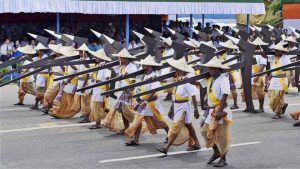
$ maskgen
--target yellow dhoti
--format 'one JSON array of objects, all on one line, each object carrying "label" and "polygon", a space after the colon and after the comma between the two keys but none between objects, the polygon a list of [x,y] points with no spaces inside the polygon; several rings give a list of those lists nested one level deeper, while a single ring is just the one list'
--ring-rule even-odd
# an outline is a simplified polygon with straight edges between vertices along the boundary
[{"label": "yellow dhoti", "polygon": [[124,130],[125,127],[123,121],[122,114],[127,121],[131,123],[134,119],[134,115],[135,115],[132,111],[132,106],[130,105],[124,105],[122,109],[122,113],[121,113],[114,109],[111,109],[109,113],[107,114],[105,119],[103,120],[103,124],[108,128],[112,130],[112,131],[116,131],[116,132]]},{"label": "yellow dhoti", "polygon": [[176,137],[175,141],[171,144],[177,146],[178,146],[183,144],[188,141],[189,146],[191,146],[195,144],[195,141],[191,138],[188,130],[186,126],[185,125],[185,113],[183,113],[182,117],[178,120],[177,121],[173,121],[169,129],[168,135],[168,139],[171,140]]},{"label": "yellow dhoti", "polygon": [[90,119],[91,121],[95,121],[96,123],[100,123],[101,121],[101,120],[105,119],[105,118],[107,114],[105,111],[105,103],[103,102],[92,102],[91,106],[91,110]]},{"label": "yellow dhoti", "polygon": [[51,109],[50,110],[51,116],[58,118],[70,118],[74,116],[74,115],[79,112],[77,111],[72,110],[72,106],[74,101],[74,94],[71,94],[63,92],[61,101],[58,104],[58,105]]},{"label": "yellow dhoti", "polygon": [[55,86],[51,87],[47,88],[47,89],[45,93],[43,101],[43,105],[44,107],[48,107],[52,105],[53,102],[59,91],[60,87],[60,85],[58,84]]},{"label": "yellow dhoti", "polygon": [[[230,145],[231,138],[230,135],[229,129],[229,125],[225,120],[223,124],[218,124],[212,136],[209,133],[209,124],[204,124],[204,125],[201,130],[201,133],[206,143],[206,147],[209,148],[213,146],[214,144],[217,145],[219,151],[221,155],[221,156],[228,152]],[[211,136],[210,138],[207,136]]]},{"label": "yellow dhoti", "polygon": [[268,95],[269,93],[269,106],[273,111],[273,112],[282,114],[282,109],[284,105],[284,99],[285,91],[281,90],[269,90]]},{"label": "yellow dhoti", "polygon": [[90,102],[91,98],[90,95],[79,95],[75,94],[74,97],[74,101],[71,107],[72,110],[77,112],[81,111],[82,116],[83,115],[86,115],[90,113],[91,111]]},{"label": "yellow dhoti", "polygon": [[32,82],[20,82],[18,94],[19,101],[23,103],[25,95],[27,94],[25,93],[28,93],[32,95],[35,95],[36,92],[35,91],[34,83]]}]

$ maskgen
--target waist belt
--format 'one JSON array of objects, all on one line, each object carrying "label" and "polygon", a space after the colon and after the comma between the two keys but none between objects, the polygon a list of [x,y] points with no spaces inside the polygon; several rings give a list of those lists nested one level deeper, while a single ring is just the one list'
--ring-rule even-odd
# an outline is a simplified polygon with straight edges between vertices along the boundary
[{"label": "waist belt", "polygon": [[175,100],[175,103],[184,103],[189,102],[189,100]]},{"label": "waist belt", "polygon": [[[215,109],[216,105],[215,107],[210,106],[208,106],[205,108],[211,109]],[[227,103],[225,103],[225,105],[224,109],[228,107]]]},{"label": "waist belt", "polygon": [[273,75],[270,77],[277,78],[285,78],[286,76],[286,74],[282,74],[280,75]]}]

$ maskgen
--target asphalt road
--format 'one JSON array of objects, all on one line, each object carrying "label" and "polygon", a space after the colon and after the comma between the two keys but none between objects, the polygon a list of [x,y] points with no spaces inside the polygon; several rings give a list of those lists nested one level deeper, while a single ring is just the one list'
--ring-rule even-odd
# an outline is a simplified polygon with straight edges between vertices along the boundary
[{"label": "asphalt road", "polygon": [[[55,119],[38,111],[32,111],[28,108],[35,102],[33,96],[26,96],[25,101],[26,106],[13,106],[17,101],[17,86],[10,85],[0,89],[0,150],[1,154],[0,169],[63,169],[131,169],[149,169],[162,168],[169,169],[215,168],[206,164],[213,151],[205,148],[204,140],[200,134],[199,123],[195,119],[193,123],[196,128],[199,140],[201,141],[202,149],[196,152],[185,152],[186,146],[172,147],[169,156],[164,156],[157,152],[154,148],[162,145],[165,135],[164,131],[159,131],[158,135],[143,134],[140,141],[141,145],[136,147],[127,147],[123,144],[129,139],[121,135],[117,135],[104,128],[92,131],[88,129],[89,124],[79,124],[79,115],[70,119]],[[295,89],[291,89],[286,97],[289,106],[283,119],[277,120],[271,119],[272,113],[267,107],[268,100],[266,96],[265,109],[266,113],[255,114],[241,112],[245,105],[241,103],[240,109],[233,112],[234,116],[234,122],[231,127],[232,139],[232,146],[228,154],[227,160],[229,164],[226,168],[245,169],[295,169],[300,167],[300,128],[292,127],[293,121],[288,115],[289,112],[300,110],[300,94]],[[162,102],[166,111],[170,105],[170,102]],[[230,99],[229,104],[233,103]],[[255,104],[257,107],[257,100]]]}]

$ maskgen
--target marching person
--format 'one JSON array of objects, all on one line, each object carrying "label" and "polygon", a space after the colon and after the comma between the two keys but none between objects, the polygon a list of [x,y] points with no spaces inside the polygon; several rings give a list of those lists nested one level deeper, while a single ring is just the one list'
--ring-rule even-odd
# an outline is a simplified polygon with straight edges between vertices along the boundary
[{"label": "marching person", "polygon": [[[49,111],[52,107],[55,99],[59,92],[61,85],[62,81],[52,81],[56,78],[62,77],[64,75],[65,71],[65,67],[62,65],[60,66],[55,66],[51,67],[50,72],[50,77],[49,84],[46,91],[44,95],[43,103],[43,107],[40,109],[43,113],[48,114]],[[54,44],[49,44],[49,49],[53,51],[52,55],[54,55],[54,59],[60,59],[62,56],[61,50],[62,46],[61,44],[53,45]]]},{"label": "marching person", "polygon": [[[258,99],[259,101],[259,109],[260,110],[256,111],[261,113],[264,112],[264,99],[265,95],[264,90],[264,85],[263,78],[262,76],[258,76],[251,79],[251,85],[252,85],[251,89],[252,95],[252,99]],[[260,55],[255,55],[256,63],[257,63],[256,65],[252,65],[252,74],[256,74],[264,71],[267,64],[267,59]],[[256,52],[258,52],[262,51],[261,45],[262,46],[266,46],[270,44],[264,42],[258,37],[252,42],[250,42],[251,44],[256,45]],[[245,100],[244,91],[242,91],[242,98],[244,102]],[[243,110],[246,111],[247,111],[247,109]]]},{"label": "marching person", "polygon": [[[152,134],[156,134],[158,129],[164,129],[168,133],[169,128],[167,124],[164,120],[162,115],[163,111],[162,105],[158,99],[158,92],[154,92],[154,93],[142,96],[138,99],[138,103],[134,110],[136,111],[134,119],[129,128],[125,130],[125,134],[129,137],[134,139],[125,143],[126,146],[132,146],[139,145],[139,137],[142,130],[142,122],[145,122],[148,130]],[[143,76],[142,81],[146,81],[156,77],[155,67],[163,66],[155,61],[153,56],[150,55],[138,62],[137,63],[141,65],[145,73]],[[155,88],[160,87],[160,83],[158,81],[140,86],[141,92],[144,92]]]},{"label": "marching person", "polygon": [[[175,97],[173,103],[173,109],[169,112],[169,116],[173,121],[170,127],[168,134],[168,142],[166,146],[161,148],[155,148],[162,153],[167,154],[169,149],[171,145],[181,145],[188,141],[189,141],[187,151],[192,151],[200,149],[200,144],[197,137],[195,130],[192,124],[192,102],[194,107],[194,116],[197,120],[199,118],[199,114],[197,106],[196,94],[198,91],[196,87],[189,83],[188,83],[177,86],[174,93]],[[175,75],[177,80],[182,80],[187,77],[188,73],[194,74],[194,69],[187,64],[185,57],[178,60],[171,59],[167,61],[172,67],[176,69]]]},{"label": "marching person", "polygon": [[[51,109],[50,110],[50,115],[53,117],[61,119],[66,118],[70,118],[72,117],[80,111],[72,109],[72,107],[74,103],[74,97],[76,90],[78,79],[76,75],[75,77],[71,78],[68,79],[62,82],[62,87],[60,90],[61,94],[58,104]],[[69,57],[79,55],[79,52],[77,51],[72,47],[61,47],[64,49],[64,48],[69,50],[60,50],[64,57]],[[70,65],[65,67],[65,76],[77,73],[78,69],[75,65]]]},{"label": "marching person", "polygon": [[[118,134],[124,134],[124,131],[128,128],[130,123],[133,121],[134,117],[133,109],[134,105],[134,101],[132,98],[133,93],[134,89],[132,89],[127,90],[122,92],[122,93],[117,100],[117,102],[114,107],[114,108],[110,110],[103,122],[105,126],[109,128],[110,130],[118,132]],[[115,68],[118,75],[121,76],[132,73],[137,71],[137,68],[130,59],[135,59],[136,57],[131,55],[126,49],[122,49],[119,53],[115,54],[112,55],[120,58],[119,59],[120,65],[116,66]],[[120,81],[120,87],[125,87],[125,86],[133,84],[135,82],[135,78],[127,78],[127,79]]]},{"label": "marching person", "polygon": [[[27,93],[34,95],[36,94],[35,90],[35,86],[34,83],[35,79],[33,75],[30,75],[20,80],[19,85],[18,96],[19,102],[13,105],[24,105],[24,98]],[[28,45],[27,45],[23,47],[19,47],[17,50],[24,54],[25,56],[22,57],[30,56],[36,54],[36,50],[35,50]],[[32,68],[26,68],[25,70],[24,68],[20,74],[20,76],[21,76],[31,72],[35,70]],[[27,65],[32,63],[32,61],[27,60],[25,61],[24,61],[22,65]]]},{"label": "marching person", "polygon": [[[48,69],[46,69],[39,72],[38,73],[36,77],[36,92],[35,105],[30,108],[36,110],[40,109],[38,107],[39,102],[43,102],[44,96],[44,94],[47,88],[47,84],[49,83],[49,74]],[[37,60],[45,59],[45,58],[49,56],[45,52],[48,48],[43,45],[44,44],[39,43],[38,44],[35,48],[35,51],[36,49],[38,55]]]},{"label": "marching person", "polygon": [[[76,92],[74,98],[74,103],[72,107],[73,110],[76,111],[80,111],[83,118],[83,119],[78,122],[81,123],[86,123],[90,122],[89,116],[90,116],[91,109],[90,105],[91,95],[91,89],[90,89],[80,92]],[[92,83],[91,73],[86,74],[80,75],[78,77],[77,87],[78,89],[91,85]],[[82,44],[78,49],[75,50],[79,51],[80,59],[81,61],[88,60],[89,60],[88,55],[89,50],[86,44]],[[78,72],[81,72],[90,69],[90,65],[88,64],[82,64],[78,66]]]},{"label": "marching person", "polygon": [[209,68],[209,74],[212,76],[204,80],[200,81],[201,85],[207,87],[208,103],[208,109],[204,114],[201,121],[201,133],[206,143],[206,148],[212,147],[214,152],[212,156],[206,164],[213,164],[211,163],[219,158],[221,158],[216,165],[215,163],[215,167],[222,167],[227,165],[226,155],[228,152],[230,145],[231,136],[230,135],[229,126],[232,122],[232,113],[230,109],[227,104],[227,98],[230,93],[230,85],[229,78],[222,71],[230,68],[222,64],[222,60],[218,59],[215,57],[207,63],[201,65]]},{"label": "marching person", "polygon": [[[277,119],[282,118],[283,113],[284,114],[288,104],[284,102],[284,96],[286,92],[288,92],[288,86],[287,72],[281,70],[277,70],[279,71],[272,72],[268,94],[269,94],[269,106],[273,111],[276,114],[271,118],[273,119]],[[277,68],[285,65],[290,64],[290,60],[287,55],[284,55],[284,52],[288,52],[288,50],[283,47],[281,43],[279,43],[274,46],[275,51],[275,55],[269,56],[268,57],[271,67],[271,69]]]},{"label": "marching person", "polygon": [[[103,120],[106,116],[107,112],[106,111],[108,108],[108,97],[110,96],[102,96],[101,94],[104,92],[108,91],[109,87],[109,84],[101,86],[94,88],[93,87],[91,102],[92,100],[91,107],[91,112],[90,119],[95,121],[95,124],[89,127],[89,129],[97,129],[101,128],[101,120]],[[99,70],[93,74],[93,79],[94,83],[99,83],[108,80],[111,75],[111,71],[107,68]],[[108,57],[107,57],[103,49],[100,50],[96,52],[90,51],[91,54],[96,57],[96,66],[100,67],[104,65],[106,62],[110,62],[112,60]]]},{"label": "marching person", "polygon": [[[296,46],[298,43],[294,37],[292,36],[290,36],[285,39],[285,40],[288,44],[288,50],[289,52],[292,51],[298,50],[297,46]],[[297,85],[296,84],[294,76],[295,75],[294,70],[290,70],[292,71],[289,71],[288,78],[288,87],[289,87],[291,83],[293,87]],[[290,62],[293,62],[297,60],[297,55],[289,55],[288,57],[290,58]]]},{"label": "marching person", "polygon": [[[234,102],[233,106],[230,107],[230,109],[238,109],[239,107],[237,103],[237,89],[235,83],[237,79],[235,76],[234,72],[229,72],[228,75],[230,83],[230,85],[231,95]],[[226,52],[222,55],[219,58],[224,61],[229,59],[235,56],[233,55],[228,55],[234,50],[238,50],[239,48],[239,47],[233,44],[231,40],[229,40],[225,42],[220,42],[220,45],[225,48]],[[237,63],[237,60],[235,60],[228,63],[226,64],[229,66],[233,64]]]}]

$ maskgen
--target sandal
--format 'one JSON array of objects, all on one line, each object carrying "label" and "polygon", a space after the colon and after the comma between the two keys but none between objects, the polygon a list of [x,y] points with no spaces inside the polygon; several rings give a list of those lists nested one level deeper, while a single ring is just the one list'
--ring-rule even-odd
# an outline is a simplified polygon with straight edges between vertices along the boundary
[{"label": "sandal", "polygon": [[48,108],[42,108],[40,109],[44,114],[48,114],[49,110]]},{"label": "sandal", "polygon": [[193,146],[187,148],[186,151],[195,151],[201,149],[201,147],[197,145],[193,145]]},{"label": "sandal", "polygon": [[216,160],[222,156],[213,154],[207,163],[207,164],[211,164]]},{"label": "sandal", "polygon": [[90,125],[89,129],[98,129],[103,128],[99,125],[96,124],[91,126]]},{"label": "sandal", "polygon": [[125,134],[125,130],[123,130],[116,133],[117,134]]},{"label": "sandal", "polygon": [[236,105],[234,105],[229,108],[231,109],[236,109],[240,108]]},{"label": "sandal", "polygon": [[273,116],[272,119],[278,119],[283,117],[281,115],[277,115],[277,114]]},{"label": "sandal", "polygon": [[127,142],[126,141],[125,146],[138,146],[139,144],[140,143],[135,143],[133,139],[132,141]]},{"label": "sandal", "polygon": [[79,123],[89,123],[91,121],[87,119],[82,119],[84,120],[80,120]]},{"label": "sandal", "polygon": [[39,108],[35,106],[31,106],[33,107],[30,107],[30,109],[35,110],[39,110]]},{"label": "sandal", "polygon": [[167,155],[168,151],[163,147],[161,148],[155,148],[156,150],[166,155]]},{"label": "sandal", "polygon": [[282,108],[282,114],[284,114],[288,105],[286,102]]},{"label": "sandal", "polygon": [[216,167],[223,167],[227,165],[226,160],[225,161],[222,157],[218,162],[218,163],[213,166]]},{"label": "sandal", "polygon": [[300,127],[300,122],[297,122],[292,125],[295,127]]}]

